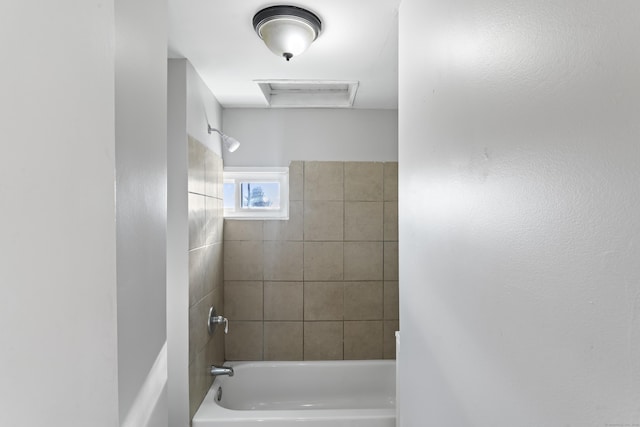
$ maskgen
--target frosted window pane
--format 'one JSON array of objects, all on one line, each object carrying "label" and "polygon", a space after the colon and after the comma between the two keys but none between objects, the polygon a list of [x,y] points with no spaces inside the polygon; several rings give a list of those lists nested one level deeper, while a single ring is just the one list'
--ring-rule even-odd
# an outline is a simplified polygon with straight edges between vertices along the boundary
[{"label": "frosted window pane", "polygon": [[263,183],[259,182],[243,182],[241,185],[241,208],[277,209],[280,209],[280,184],[276,182]]}]

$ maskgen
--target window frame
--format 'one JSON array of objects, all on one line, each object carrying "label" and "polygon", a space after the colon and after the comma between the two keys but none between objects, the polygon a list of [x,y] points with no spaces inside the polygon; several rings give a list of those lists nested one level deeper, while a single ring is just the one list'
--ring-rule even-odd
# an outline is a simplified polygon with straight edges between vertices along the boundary
[{"label": "window frame", "polygon": [[[262,220],[289,220],[289,167],[225,167],[223,170],[223,189],[225,184],[233,183],[235,192],[234,197],[234,208],[230,208],[224,207],[224,219],[231,219]],[[248,182],[273,183],[279,183],[280,195],[280,209],[268,208],[242,208],[240,198],[241,184]]]}]

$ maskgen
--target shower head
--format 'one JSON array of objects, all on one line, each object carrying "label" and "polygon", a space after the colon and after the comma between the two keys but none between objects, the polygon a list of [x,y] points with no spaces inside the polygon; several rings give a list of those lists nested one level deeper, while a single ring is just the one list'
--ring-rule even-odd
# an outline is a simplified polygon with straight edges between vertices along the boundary
[{"label": "shower head", "polygon": [[239,148],[240,144],[236,139],[229,136],[225,134],[219,130],[208,125],[208,133],[216,132],[220,135],[222,140],[223,146],[227,151],[232,152],[236,151]]}]

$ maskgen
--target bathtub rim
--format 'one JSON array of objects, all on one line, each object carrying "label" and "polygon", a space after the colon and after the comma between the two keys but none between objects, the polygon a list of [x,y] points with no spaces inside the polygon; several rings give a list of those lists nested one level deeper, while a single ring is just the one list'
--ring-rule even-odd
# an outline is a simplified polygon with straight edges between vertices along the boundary
[{"label": "bathtub rim", "polygon": [[[295,418],[296,422],[309,421],[367,420],[396,419],[396,407],[390,408],[348,409],[270,410],[246,410],[230,409],[219,405],[215,400],[215,396],[218,386],[224,386],[224,382],[234,379],[224,376],[215,378],[194,416],[192,421],[194,427],[203,426],[208,422],[222,421],[231,423],[238,422],[268,422],[287,421],[292,419],[292,413],[296,414]],[[396,365],[396,359],[375,359],[373,360],[324,360],[302,361],[231,361],[225,362],[225,366],[230,366],[236,369],[255,366],[265,368],[271,367],[302,366],[313,366],[352,365],[357,366]]]}]

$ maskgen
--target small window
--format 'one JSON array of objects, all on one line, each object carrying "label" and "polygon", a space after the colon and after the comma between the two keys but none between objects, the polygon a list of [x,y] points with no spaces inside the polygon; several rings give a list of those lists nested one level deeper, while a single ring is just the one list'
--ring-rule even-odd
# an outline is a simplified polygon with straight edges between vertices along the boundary
[{"label": "small window", "polygon": [[259,168],[232,167],[224,169],[224,186],[223,190],[224,200],[224,218],[245,219],[288,219],[289,213],[288,205],[289,199],[288,168]]}]

